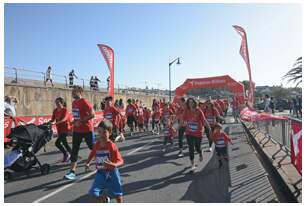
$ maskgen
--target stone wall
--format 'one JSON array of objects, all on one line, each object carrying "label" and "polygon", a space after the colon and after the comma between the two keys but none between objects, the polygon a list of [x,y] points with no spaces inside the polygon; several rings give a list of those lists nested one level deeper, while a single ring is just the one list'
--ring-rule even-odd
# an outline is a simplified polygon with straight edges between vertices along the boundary
[{"label": "stone wall", "polygon": [[[12,84],[4,84],[4,95],[9,95],[17,97],[19,102],[16,109],[19,116],[25,116],[50,115],[55,107],[54,100],[58,97],[62,97],[66,100],[68,109],[71,110],[72,97],[71,96],[71,89],[63,88],[56,88],[36,86],[32,86]],[[115,98],[117,99],[122,98],[125,104],[128,98],[133,98],[137,99],[142,100],[145,106],[151,106],[153,98],[159,99],[163,98],[167,96],[149,94],[133,92],[127,94],[123,93],[115,93]],[[84,91],[84,97],[90,101],[94,106],[96,111],[100,110],[100,101],[108,94],[104,92]]]}]

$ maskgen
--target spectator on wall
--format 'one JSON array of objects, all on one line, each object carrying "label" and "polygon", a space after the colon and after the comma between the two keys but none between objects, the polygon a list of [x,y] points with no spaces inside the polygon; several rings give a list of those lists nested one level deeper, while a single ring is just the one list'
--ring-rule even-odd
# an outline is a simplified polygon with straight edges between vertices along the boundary
[{"label": "spectator on wall", "polygon": [[51,69],[52,71],[51,66],[48,66],[45,76],[45,82],[44,83],[46,87],[47,82],[50,81],[52,85],[53,88],[54,86],[52,79],[51,71]]},{"label": "spectator on wall", "polygon": [[74,77],[77,78],[79,78],[75,75],[74,70],[73,68],[72,70],[69,74],[69,88],[72,88],[74,85],[73,81],[74,83]]}]

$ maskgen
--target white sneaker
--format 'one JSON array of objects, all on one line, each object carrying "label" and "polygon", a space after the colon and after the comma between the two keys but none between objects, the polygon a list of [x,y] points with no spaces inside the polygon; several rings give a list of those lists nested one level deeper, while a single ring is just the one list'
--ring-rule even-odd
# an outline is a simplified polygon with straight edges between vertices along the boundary
[{"label": "white sneaker", "polygon": [[210,146],[209,151],[212,152],[212,148]]},{"label": "white sneaker", "polygon": [[190,170],[194,172],[197,168],[194,164],[191,168],[192,169]]},{"label": "white sneaker", "polygon": [[121,140],[122,142],[125,141],[125,138],[122,132],[121,135]]},{"label": "white sneaker", "polygon": [[163,147],[162,152],[166,152],[166,148],[164,148]]},{"label": "white sneaker", "polygon": [[183,157],[184,155],[182,151],[181,150],[178,154],[178,157]]}]

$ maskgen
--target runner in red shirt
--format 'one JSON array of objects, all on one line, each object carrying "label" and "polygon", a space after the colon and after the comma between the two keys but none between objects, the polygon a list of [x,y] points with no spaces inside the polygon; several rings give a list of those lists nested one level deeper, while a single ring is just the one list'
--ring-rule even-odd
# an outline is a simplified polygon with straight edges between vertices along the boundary
[{"label": "runner in red shirt", "polygon": [[92,150],[86,162],[85,171],[89,171],[90,162],[94,157],[96,160],[96,168],[97,170],[94,182],[93,183],[89,192],[89,194],[93,196],[100,202],[110,202],[110,198],[104,195],[104,190],[107,189],[110,194],[115,197],[118,203],[123,203],[123,196],[122,183],[120,179],[120,174],[118,168],[124,164],[122,157],[118,149],[114,143],[110,141],[109,137],[112,131],[112,124],[107,120],[103,120],[98,127],[99,137]]},{"label": "runner in red shirt", "polygon": [[58,97],[55,101],[56,107],[53,112],[52,117],[49,123],[53,123],[55,121],[56,126],[57,130],[57,135],[58,137],[55,143],[56,147],[63,153],[63,162],[67,162],[70,158],[72,152],[71,148],[68,143],[66,138],[70,129],[71,129],[70,115],[66,107],[66,103],[62,97]]},{"label": "runner in red shirt", "polygon": [[164,147],[162,151],[165,152],[166,152],[167,147],[167,143],[170,143],[172,148],[173,146],[173,139],[175,135],[176,131],[173,126],[173,124],[171,120],[170,119],[166,119],[165,122],[165,126],[163,130],[164,134]]},{"label": "runner in red shirt", "polygon": [[138,129],[138,120],[137,122],[138,116],[139,102],[138,98],[137,100],[133,99],[132,100],[132,104],[135,106],[136,110],[135,118],[134,122],[135,126],[135,131],[139,130]]},{"label": "runner in red shirt", "polygon": [[83,87],[75,86],[72,91],[72,96],[74,100],[72,103],[72,114],[74,118],[73,124],[72,153],[70,158],[71,162],[70,171],[63,177],[70,180],[76,180],[75,170],[76,171],[78,155],[81,143],[84,137],[89,150],[91,150],[93,145],[94,139],[93,126],[92,119],[95,117],[93,107],[86,99],[82,97],[83,93]]},{"label": "runner in red shirt", "polygon": [[111,136],[111,140],[115,142],[118,141],[124,141],[124,137],[122,132],[118,137],[119,130],[120,118],[121,114],[120,111],[113,106],[113,98],[110,96],[109,96],[105,98],[105,108],[103,114],[104,112],[104,118],[112,122],[113,128]]},{"label": "runner in red shirt", "polygon": [[186,109],[183,118],[183,123],[186,127],[186,128],[185,132],[188,144],[189,150],[189,155],[191,163],[191,172],[194,172],[196,169],[196,165],[194,159],[194,153],[195,149],[198,153],[199,155],[199,161],[203,161],[203,154],[201,148],[201,143],[203,135],[204,129],[204,125],[208,127],[210,126],[204,116],[203,112],[197,107],[197,103],[194,98],[191,97],[187,99],[186,105]]},{"label": "runner in red shirt", "polygon": [[184,124],[183,126],[183,121],[184,113],[186,108],[186,104],[185,99],[183,96],[180,100],[178,109],[177,110],[175,116],[175,122],[177,119],[179,127],[178,129],[178,133],[179,149],[178,157],[183,157],[183,142],[185,130],[186,128]]},{"label": "runner in red shirt", "polygon": [[173,120],[173,116],[174,112],[170,109],[169,104],[170,103],[165,103],[163,107],[163,108],[161,116],[162,123],[165,128],[165,124],[168,119],[172,120],[171,121]]},{"label": "runner in red shirt", "polygon": [[134,133],[134,124],[136,121],[136,110],[137,110],[135,106],[135,105],[132,104],[132,100],[130,99],[127,100],[128,105],[127,105],[125,114],[127,119],[127,123],[130,129],[131,134],[131,136],[133,131]]},{"label": "runner in red shirt", "polygon": [[144,130],[144,112],[142,106],[140,106],[138,110],[138,118],[137,116],[139,130],[141,132],[145,131]]},{"label": "runner in red shirt", "polygon": [[[153,114],[152,115],[152,127],[153,133],[158,134],[159,134],[160,130],[160,121],[161,115],[159,103],[155,100],[157,99],[153,99],[152,110]],[[156,125],[156,129],[155,131],[155,127]]]},{"label": "runner in red shirt", "polygon": [[149,123],[151,117],[151,113],[150,108],[149,110],[146,106],[144,109],[144,124],[146,131],[149,131],[149,125],[148,127]]},{"label": "runner in red shirt", "polygon": [[205,107],[203,111],[204,111],[204,115],[206,118],[210,126],[211,130],[211,133],[209,130],[210,129],[205,128],[205,132],[207,137],[209,141],[209,149],[206,151],[211,152],[212,150],[212,141],[209,137],[213,131],[214,129],[215,124],[217,123],[217,119],[220,118],[220,115],[218,111],[215,107],[211,100],[208,100],[206,103],[207,106]]},{"label": "runner in red shirt", "polygon": [[212,136],[212,140],[214,141],[215,145],[216,154],[217,154],[219,162],[219,169],[222,165],[222,156],[224,160],[228,161],[228,143],[229,141],[232,145],[233,144],[231,140],[228,135],[224,132],[222,130],[222,125],[218,123],[215,125],[215,129]]}]

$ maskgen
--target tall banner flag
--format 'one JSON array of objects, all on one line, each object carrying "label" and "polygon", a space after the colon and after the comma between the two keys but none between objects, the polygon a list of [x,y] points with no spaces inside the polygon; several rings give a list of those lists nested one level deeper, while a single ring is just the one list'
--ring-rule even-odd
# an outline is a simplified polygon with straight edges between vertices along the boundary
[{"label": "tall banner flag", "polygon": [[109,81],[108,90],[110,96],[114,97],[114,53],[113,49],[106,45],[102,44],[97,44],[97,45],[105,60],[108,66],[110,73],[110,77]]},{"label": "tall banner flag", "polygon": [[254,100],[254,85],[252,80],[250,63],[249,56],[247,41],[247,38],[245,30],[241,27],[236,25],[233,25],[234,28],[241,37],[242,39],[240,50],[240,54],[244,60],[247,66],[249,77],[249,82],[248,99],[248,105],[252,108],[253,108]]},{"label": "tall banner flag", "polygon": [[291,156],[291,162],[296,168],[297,170],[301,175],[302,171],[302,122],[297,121],[295,120],[291,120],[291,137],[290,142],[291,150],[290,158]]}]

